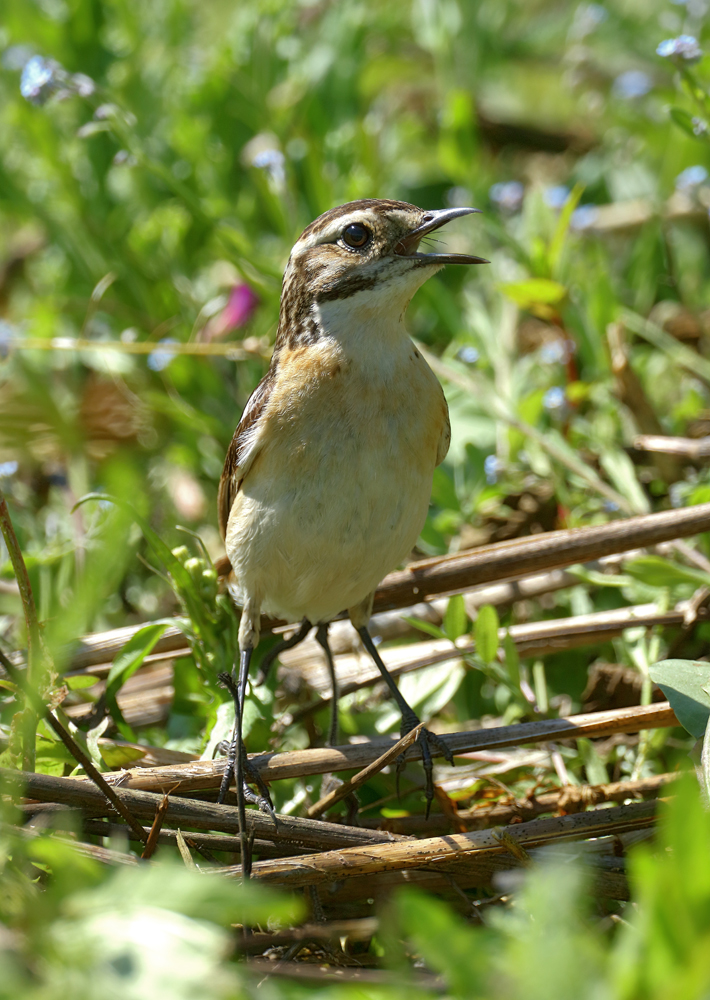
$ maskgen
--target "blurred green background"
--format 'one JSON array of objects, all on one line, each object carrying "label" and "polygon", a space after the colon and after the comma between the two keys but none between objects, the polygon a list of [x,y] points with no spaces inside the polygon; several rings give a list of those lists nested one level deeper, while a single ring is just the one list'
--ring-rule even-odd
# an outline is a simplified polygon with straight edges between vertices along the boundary
[{"label": "blurred green background", "polygon": [[[58,669],[66,664],[68,644],[83,632],[136,624],[183,612],[195,652],[175,665],[175,698],[165,722],[142,731],[141,740],[200,753],[224,695],[215,685],[216,665],[228,665],[233,639],[231,611],[218,601],[202,545],[213,560],[222,554],[214,504],[223,458],[244,403],[266,369],[277,323],[281,273],[299,231],[326,208],[360,197],[399,198],[429,209],[472,203],[484,212],[442,237],[449,245],[491,258],[490,267],[446,269],[426,284],[409,307],[410,330],[435,355],[452,413],[451,454],[436,474],[431,510],[417,553],[432,555],[553,528],[578,526],[710,499],[708,467],[660,460],[632,447],[638,432],[702,436],[710,429],[709,61],[700,51],[708,33],[706,0],[617,0],[583,4],[536,0],[407,0],[398,4],[235,0],[4,0],[0,14],[0,480],[30,572],[46,641]],[[587,576],[578,585],[505,613],[504,624],[654,601],[660,609],[695,592],[697,579],[640,565],[611,580]],[[450,728],[485,715],[512,721],[525,715],[525,699],[474,661],[452,689],[449,670],[421,681],[417,707]],[[665,637],[643,635],[544,659],[534,678],[551,711],[579,708],[590,662],[606,658],[644,673],[668,649]],[[603,761],[582,750],[565,758],[571,778],[649,774],[676,761],[661,738],[637,749],[612,747]],[[3,549],[0,555],[0,642],[8,653],[26,642],[12,571]],[[388,706],[356,699],[342,707],[345,731],[374,732],[392,715]],[[267,747],[276,704],[272,688],[253,700],[250,749]],[[122,498],[145,520],[146,530],[107,501],[73,507],[89,491]],[[705,653],[710,632],[700,625],[685,655]],[[281,745],[305,745],[312,735],[294,725]],[[41,767],[63,771],[66,761],[48,754]],[[14,707],[7,698],[2,719],[10,733]],[[662,49],[658,45],[681,35],[698,39]]]}]

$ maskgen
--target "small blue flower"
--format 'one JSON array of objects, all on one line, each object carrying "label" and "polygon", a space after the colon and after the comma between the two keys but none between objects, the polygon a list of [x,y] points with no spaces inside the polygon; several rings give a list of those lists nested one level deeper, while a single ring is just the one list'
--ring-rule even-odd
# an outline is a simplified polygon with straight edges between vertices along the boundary
[{"label": "small blue flower", "polygon": [[619,510],[619,505],[613,501],[608,500],[604,502],[603,507],[604,510],[611,513]]},{"label": "small blue flower", "polygon": [[561,209],[567,201],[570,193],[569,188],[563,185],[557,185],[546,187],[543,192],[543,198],[545,202],[550,208],[557,209]]},{"label": "small blue flower", "polygon": [[616,77],[612,89],[614,94],[623,99],[632,99],[644,96],[649,92],[652,86],[652,81],[648,74],[640,70],[629,70]]},{"label": "small blue flower", "polygon": [[160,345],[169,345],[178,343],[174,338],[165,338],[158,342],[158,348],[148,356],[147,365],[151,370],[158,372],[165,369],[175,357],[175,352],[168,349],[160,349]]},{"label": "small blue flower", "polygon": [[6,358],[8,355],[13,341],[17,335],[17,333],[9,323],[3,320],[0,320],[0,358]]},{"label": "small blue flower", "polygon": [[548,389],[543,398],[543,404],[546,410],[551,411],[559,411],[566,406],[566,397],[563,389],[557,386]]},{"label": "small blue flower", "polygon": [[573,212],[570,221],[570,227],[574,230],[580,231],[585,230],[591,227],[596,223],[598,216],[598,210],[596,205],[582,205]]},{"label": "small blue flower", "polygon": [[0,463],[0,478],[6,478],[14,475],[18,469],[18,461],[8,461],[6,462]]},{"label": "small blue flower", "polygon": [[56,76],[58,64],[51,60],[47,60],[40,56],[34,56],[25,63],[21,76],[20,91],[22,96],[31,103],[37,105],[43,105],[58,88],[59,84]]},{"label": "small blue flower", "polygon": [[498,478],[498,474],[502,467],[502,465],[499,460],[495,455],[488,455],[484,461],[484,470],[487,482],[491,485],[495,484]]},{"label": "small blue flower", "polygon": [[566,342],[560,339],[556,339],[542,345],[539,351],[539,359],[541,363],[548,364],[565,363],[569,357],[569,349]]},{"label": "small blue flower", "polygon": [[671,59],[677,62],[681,61],[691,64],[699,61],[703,57],[703,52],[694,36],[686,35],[681,35],[676,38],[664,40],[657,47],[656,52],[660,57]]},{"label": "small blue flower", "polygon": [[252,161],[254,167],[265,170],[276,186],[280,187],[284,186],[286,181],[285,166],[285,158],[283,153],[276,149],[266,149],[256,154]]},{"label": "small blue flower", "polygon": [[513,213],[519,210],[522,204],[524,196],[524,187],[520,182],[515,181],[495,183],[489,190],[489,198],[497,207],[507,212]]},{"label": "small blue flower", "polygon": [[699,186],[706,182],[709,176],[706,168],[700,165],[694,165],[683,170],[675,179],[675,186],[678,190],[687,191]]},{"label": "small blue flower", "polygon": [[478,350],[471,346],[463,346],[457,353],[457,358],[463,362],[471,365],[476,364],[480,356]]}]

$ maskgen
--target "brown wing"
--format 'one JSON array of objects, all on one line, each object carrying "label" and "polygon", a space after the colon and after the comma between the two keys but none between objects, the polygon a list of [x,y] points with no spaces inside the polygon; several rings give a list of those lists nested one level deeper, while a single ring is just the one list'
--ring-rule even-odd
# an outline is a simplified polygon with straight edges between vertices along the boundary
[{"label": "brown wing", "polygon": [[229,514],[242,481],[256,452],[258,421],[266,406],[272,390],[274,379],[274,369],[270,368],[249,399],[236,429],[227,453],[218,491],[218,518],[220,533],[225,539]]},{"label": "brown wing", "polygon": [[[447,454],[449,449],[451,438],[451,430],[448,407],[444,397],[443,402],[445,418],[440,437],[437,450],[436,463],[437,467],[443,461]],[[442,395],[443,398],[443,390]]]}]

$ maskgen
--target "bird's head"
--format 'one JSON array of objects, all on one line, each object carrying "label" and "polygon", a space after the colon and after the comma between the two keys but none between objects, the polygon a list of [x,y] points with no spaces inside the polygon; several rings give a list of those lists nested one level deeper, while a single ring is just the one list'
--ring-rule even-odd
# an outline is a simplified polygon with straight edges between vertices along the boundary
[{"label": "bird's head", "polygon": [[281,326],[299,327],[314,305],[321,307],[367,293],[361,304],[389,301],[393,307],[404,307],[420,285],[446,264],[477,264],[488,262],[480,257],[442,252],[419,252],[420,241],[454,219],[479,211],[473,208],[456,208],[427,211],[405,202],[369,199],[352,202],[327,211],[306,228],[293,248],[284,277]]}]

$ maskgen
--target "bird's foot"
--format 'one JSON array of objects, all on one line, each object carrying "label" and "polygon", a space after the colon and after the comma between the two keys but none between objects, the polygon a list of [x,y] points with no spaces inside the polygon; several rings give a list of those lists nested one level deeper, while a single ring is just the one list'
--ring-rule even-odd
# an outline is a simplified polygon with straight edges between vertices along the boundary
[{"label": "bird's foot", "polygon": [[[263,812],[270,816],[276,825],[277,823],[276,816],[268,788],[257,770],[250,762],[244,748],[242,748],[242,772],[244,776],[243,789],[245,802],[256,805]],[[218,750],[227,755],[221,789],[218,801],[222,803],[229,785],[233,780],[237,781],[236,754],[236,745],[223,741],[218,746]],[[250,783],[258,788],[258,794],[249,787]]]},{"label": "bird's foot", "polygon": [[[436,734],[422,727],[416,741],[420,746],[425,777],[426,819],[428,819],[434,795],[432,751],[434,751],[443,756],[451,766],[455,766],[452,752],[443,739]],[[403,714],[400,736],[403,737],[421,723],[414,712]],[[397,759],[397,782],[406,762],[407,751]]]},{"label": "bird's foot", "polygon": [[[268,788],[258,771],[249,761],[245,749],[242,747],[242,772],[244,776],[244,789],[245,801],[255,805],[263,812],[270,816],[273,821],[277,823],[275,811]],[[258,794],[250,788],[248,784],[255,785],[258,790]]]}]

